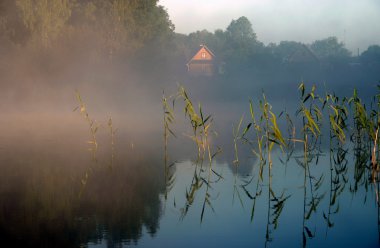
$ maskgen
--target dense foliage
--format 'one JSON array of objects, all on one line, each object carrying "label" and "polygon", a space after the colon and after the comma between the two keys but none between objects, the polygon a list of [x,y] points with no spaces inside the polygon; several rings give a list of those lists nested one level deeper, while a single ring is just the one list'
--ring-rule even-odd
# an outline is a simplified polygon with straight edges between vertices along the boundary
[{"label": "dense foliage", "polygon": [[0,4],[0,37],[3,53],[14,48],[37,52],[34,56],[40,58],[40,52],[44,52],[50,58],[62,58],[63,54],[71,60],[75,60],[77,56],[91,63],[97,62],[128,63],[132,70],[144,70],[148,68],[151,72],[159,74],[164,70],[169,74],[184,73],[186,69],[186,64],[201,44],[206,44],[215,54],[218,61],[224,65],[223,73],[227,74],[252,75],[281,69],[298,50],[307,47],[323,66],[333,66],[337,67],[354,63],[359,63],[377,68],[380,62],[378,45],[371,46],[358,57],[354,56],[336,36],[314,41],[310,44],[304,44],[294,41],[282,41],[278,44],[272,43],[265,45],[259,40],[250,21],[244,16],[232,21],[224,30],[220,29],[211,32],[207,30],[196,31],[187,35],[175,33],[175,29],[165,8],[159,5],[158,0],[39,0],[2,0]]},{"label": "dense foliage", "polygon": [[161,48],[166,45],[173,33],[174,28],[165,9],[157,4],[158,0],[133,0],[129,1],[115,0],[100,1],[96,0],[23,0],[11,1],[7,0],[0,3],[0,26],[2,39],[12,44],[33,46],[34,49],[44,49],[73,48],[85,50],[96,57],[113,59],[117,57],[125,57],[137,54],[150,46]]}]

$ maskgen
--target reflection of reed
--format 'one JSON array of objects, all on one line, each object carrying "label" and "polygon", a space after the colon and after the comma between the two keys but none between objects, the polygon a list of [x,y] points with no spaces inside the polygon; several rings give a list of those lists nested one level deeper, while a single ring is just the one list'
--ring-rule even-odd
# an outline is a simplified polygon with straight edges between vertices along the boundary
[{"label": "reflection of reed", "polygon": [[329,145],[330,143],[329,151],[330,157],[329,161],[330,167],[330,179],[329,204],[327,214],[324,211],[323,216],[327,224],[326,235],[327,236],[328,229],[334,226],[332,219],[332,215],[339,213],[339,205],[338,196],[344,191],[346,183],[348,182],[346,175],[348,169],[347,165],[349,161],[345,158],[349,150],[342,148],[346,140],[347,123],[348,119],[347,99],[345,97],[341,100],[334,94],[326,94],[324,105],[328,104],[329,126]]},{"label": "reflection of reed", "polygon": [[340,209],[339,201],[338,199],[344,190],[348,180],[346,175],[348,170],[348,160],[345,158],[348,153],[348,149],[344,149],[340,143],[337,148],[331,147],[330,150],[330,181],[329,200],[329,204],[327,214],[323,213],[323,216],[326,221],[327,227],[326,232],[326,236],[328,229],[333,227],[334,223],[332,220],[332,216],[338,213]]},{"label": "reflection of reed", "polygon": [[[273,168],[272,152],[275,145],[278,145],[282,151],[286,145],[285,140],[279,127],[276,115],[272,112],[271,107],[264,93],[263,92],[262,98],[259,102],[259,122],[256,121],[254,108],[252,100],[250,103],[250,108],[251,122],[247,124],[246,128],[240,133],[243,117],[240,120],[236,128],[233,128],[235,155],[235,159],[234,163],[237,168],[239,160],[238,157],[237,141],[241,140],[243,143],[251,145],[253,154],[257,156],[260,160],[257,180],[253,195],[247,187],[253,182],[253,176],[248,182],[244,182],[241,187],[249,199],[253,201],[251,212],[251,220],[253,222],[257,197],[261,195],[262,189],[258,186],[264,181],[263,177],[264,167],[266,164],[268,167],[268,175],[267,214],[266,237],[266,244],[272,240],[271,235],[271,228],[277,229],[278,221],[283,209],[285,201],[291,196],[285,196],[283,191],[278,197],[272,189],[272,166]],[[249,131],[252,126],[255,131],[251,139]],[[236,186],[234,186],[234,195],[235,191],[240,199],[241,198]]]},{"label": "reflection of reed", "polygon": [[[89,149],[92,154],[92,161],[97,164],[99,163],[97,156],[98,148],[97,133],[101,125],[101,124],[92,119],[89,114],[80,94],[77,90],[76,92],[76,96],[79,103],[78,107],[74,109],[75,112],[78,108],[80,111],[80,113],[84,118],[88,124],[91,137],[91,140],[86,143],[93,145]],[[108,167],[113,170],[115,155],[115,136],[117,129],[114,128],[114,124],[111,117],[108,120],[107,125],[109,132],[110,138],[109,136],[110,142],[110,158],[108,163]],[[82,186],[79,193],[79,197],[81,197],[91,175],[94,173],[95,167],[91,165],[87,169],[82,177],[80,181]]]},{"label": "reflection of reed", "polygon": [[[193,133],[192,135],[187,135],[196,145],[198,153],[195,163],[194,175],[190,187],[189,191],[186,191],[186,201],[185,205],[181,210],[181,220],[185,217],[193,203],[196,193],[201,189],[203,185],[206,185],[204,198],[203,199],[200,221],[202,222],[204,217],[206,206],[210,207],[214,211],[211,201],[211,196],[210,189],[212,189],[211,184],[221,180],[223,176],[216,172],[212,167],[212,161],[216,155],[220,153],[222,149],[218,148],[215,152],[212,151],[210,141],[212,134],[216,134],[212,129],[212,120],[211,115],[205,116],[202,110],[201,104],[200,103],[197,112],[188,94],[183,86],[179,86],[178,91],[176,94],[167,98],[163,93],[162,101],[164,113],[164,156],[165,180],[167,187],[165,195],[165,199],[167,199],[167,192],[174,186],[174,173],[171,173],[171,168],[175,163],[175,162],[168,166],[169,155],[168,157],[168,139],[169,135],[175,135],[170,126],[174,120],[174,106],[177,99],[183,100],[184,104],[183,110],[191,125]],[[208,157],[208,171],[207,175],[204,175],[203,163],[206,153]],[[167,102],[173,98],[173,108]],[[216,175],[217,179],[213,181],[211,177]]]},{"label": "reflection of reed", "polygon": [[[303,158],[302,163],[300,160],[296,160],[299,165],[303,168],[304,172],[303,195],[303,211],[302,234],[302,243],[305,248],[308,238],[315,237],[315,232],[313,233],[307,225],[307,220],[309,220],[313,212],[316,212],[318,206],[324,197],[324,193],[320,194],[316,193],[322,184],[323,180],[323,173],[318,179],[311,175],[310,164],[315,157],[318,164],[319,149],[321,133],[321,127],[322,112],[318,105],[314,101],[319,99],[315,92],[315,87],[314,85],[309,93],[305,94],[305,86],[302,82],[298,88],[301,92],[300,101],[300,107],[298,111],[302,118],[302,138],[295,141],[303,143]],[[307,183],[309,183],[310,197],[310,203],[308,200]]]},{"label": "reflection of reed", "polygon": [[173,123],[174,119],[174,99],[173,102],[173,107],[169,106],[168,101],[168,100],[172,98],[172,97],[167,98],[164,92],[163,91],[162,102],[164,114],[163,125],[164,123],[164,170],[165,186],[166,184],[165,191],[165,200],[166,200],[168,196],[168,192],[171,190],[174,185],[175,180],[175,176],[171,169],[173,165],[174,167],[175,162],[169,164],[168,147],[168,139],[171,134],[174,137],[176,137],[170,126]]},{"label": "reflection of reed", "polygon": [[[302,82],[299,87],[301,94],[299,108],[295,114],[301,124],[300,137],[296,135],[296,126],[288,113],[282,113],[278,116],[274,114],[264,94],[259,103],[259,111],[258,121],[256,121],[253,103],[250,102],[251,121],[243,128],[245,118],[241,117],[236,126],[232,128],[234,157],[233,161],[235,174],[232,194],[233,200],[237,197],[244,208],[243,195],[252,201],[251,222],[254,218],[257,198],[262,195],[262,186],[266,180],[268,186],[267,205],[266,245],[272,238],[272,228],[276,229],[286,201],[291,195],[285,195],[283,191],[279,194],[274,191],[272,183],[276,179],[272,177],[274,168],[272,155],[273,147],[277,145],[286,152],[287,156],[284,163],[280,158],[282,164],[286,164],[292,157],[303,170],[303,201],[302,240],[303,246],[307,245],[308,239],[315,237],[317,231],[310,228],[312,218],[317,218],[316,213],[328,190],[328,209],[321,214],[327,223],[326,236],[328,229],[334,226],[333,216],[340,211],[339,197],[344,191],[348,182],[348,161],[346,157],[350,150],[343,146],[349,136],[354,147],[354,185],[350,185],[351,192],[356,192],[359,186],[365,186],[366,192],[371,184],[375,192],[376,200],[379,207],[378,175],[379,171],[378,161],[379,153],[378,130],[380,129],[379,112],[375,109],[367,110],[355,91],[352,98],[340,98],[333,94],[326,94],[324,98],[318,97],[314,85],[308,93],[305,86]],[[201,222],[207,203],[213,211],[213,207],[209,201],[210,197],[212,167],[210,166],[207,175],[200,162],[200,169],[196,166],[193,180],[189,190],[186,194],[187,202],[182,210],[182,216],[186,215],[189,208],[194,202],[195,194],[203,187],[206,196],[203,200],[202,205]],[[317,165],[321,154],[323,113],[325,109],[328,113],[328,123],[330,144],[329,189],[323,187],[326,178],[324,173],[317,173],[312,165]],[[239,155],[239,143],[250,145],[253,152],[260,160],[256,175],[252,175],[248,180],[243,179],[240,184],[237,173],[241,159]],[[196,130],[204,124],[201,117],[195,112],[194,107],[183,89],[182,94],[186,106],[185,111],[193,127],[194,137],[198,135]],[[286,116],[289,138],[286,143],[276,119],[282,115]],[[198,147],[198,158],[197,162],[202,161],[207,150],[202,139],[194,139]],[[297,143],[302,144],[303,154],[300,158],[292,155]],[[349,113],[348,106],[352,106],[353,124],[350,129],[348,117]],[[375,102],[378,109],[380,108],[380,95]],[[349,130],[354,130],[350,135]],[[200,136],[205,135],[204,131]]]}]

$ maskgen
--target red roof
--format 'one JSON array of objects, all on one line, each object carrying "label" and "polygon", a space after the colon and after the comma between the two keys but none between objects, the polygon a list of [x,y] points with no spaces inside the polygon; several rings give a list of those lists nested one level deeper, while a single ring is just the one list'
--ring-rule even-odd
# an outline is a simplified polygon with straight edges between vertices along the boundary
[{"label": "red roof", "polygon": [[215,55],[213,53],[206,45],[201,45],[201,47],[198,51],[187,64],[194,63],[201,63],[202,61],[207,62],[214,60]]}]

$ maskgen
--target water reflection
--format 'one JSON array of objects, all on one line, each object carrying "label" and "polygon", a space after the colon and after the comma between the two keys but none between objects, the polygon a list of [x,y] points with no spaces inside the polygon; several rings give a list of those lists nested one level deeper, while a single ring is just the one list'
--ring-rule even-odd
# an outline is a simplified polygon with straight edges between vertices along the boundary
[{"label": "water reflection", "polygon": [[[308,171],[298,160],[303,158],[303,151],[299,149],[293,152],[294,154],[286,165],[282,164],[279,158],[274,159],[274,167],[272,183],[264,178],[269,178],[267,169],[263,173],[264,180],[260,180],[260,161],[251,159],[254,168],[250,174],[243,176],[236,172],[228,169],[228,164],[215,163],[211,166],[220,173],[220,177],[215,175],[211,181],[207,181],[208,167],[201,169],[200,165],[190,161],[179,162],[175,164],[177,181],[168,195],[166,203],[173,211],[164,214],[177,218],[177,224],[173,221],[166,225],[178,225],[185,229],[194,225],[193,222],[201,223],[199,231],[190,229],[198,235],[203,231],[214,233],[223,233],[223,229],[231,230],[231,235],[241,232],[238,236],[243,240],[245,245],[272,246],[281,246],[285,243],[292,247],[323,246],[333,244],[339,246],[348,245],[352,242],[357,245],[368,246],[376,245],[378,227],[377,223],[378,215],[378,204],[372,205],[376,202],[375,187],[369,182],[360,185],[354,176],[354,162],[354,155],[348,148],[338,146],[328,152],[311,155],[308,161]],[[287,155],[278,150],[274,156],[285,160]],[[353,241],[349,238],[343,239],[343,232],[356,237],[357,241]],[[220,218],[226,221],[229,226],[217,227]],[[356,223],[351,231],[347,231],[344,227],[348,223]],[[348,189],[350,185],[358,185],[357,192]],[[255,235],[244,236],[257,229]],[[228,235],[220,243],[230,244],[226,240]],[[180,237],[185,238],[182,234],[178,233]],[[380,186],[376,182],[376,189]],[[211,225],[214,229],[210,232]],[[366,176],[370,178],[368,171]],[[372,218],[372,224],[368,222]]]},{"label": "water reflection", "polygon": [[0,238],[2,246],[45,247],[78,247],[85,246],[89,243],[106,243],[108,247],[122,246],[122,244],[137,243],[144,231],[152,236],[156,235],[162,213],[160,195],[164,190],[165,186],[161,174],[161,157],[159,153],[146,155],[145,149],[131,149],[120,141],[115,146],[110,146],[105,142],[101,142],[97,151],[96,160],[93,159],[93,151],[87,152],[85,143],[80,132],[76,138],[72,134],[52,136],[50,141],[46,141],[45,137],[40,133],[41,137],[36,140],[36,144],[18,142],[24,138],[15,136],[1,150],[0,223]]},{"label": "water reflection", "polygon": [[[57,132],[56,126],[50,130],[33,128],[25,135],[3,135],[4,141],[0,150],[1,165],[0,208],[0,236],[2,244],[45,247],[120,247],[134,244],[143,247],[163,246],[167,247],[222,246],[296,247],[323,246],[374,246],[378,244],[380,228],[379,181],[376,159],[379,151],[373,137],[377,130],[366,134],[368,127],[360,125],[360,118],[375,118],[356,115],[351,135],[334,112],[329,112],[331,117],[324,122],[318,118],[314,103],[309,105],[305,94],[301,100],[304,105],[297,114],[304,128],[299,128],[287,112],[283,112],[281,120],[285,122],[287,132],[280,135],[278,131],[280,116],[273,116],[269,105],[264,98],[256,112],[256,119],[251,116],[229,129],[229,135],[213,136],[205,131],[211,118],[193,112],[191,116],[185,114],[183,127],[174,128],[168,118],[164,118],[164,129],[143,136],[138,132],[132,140],[110,117],[96,132],[90,117],[85,121],[76,114],[76,124]],[[330,128],[333,121],[345,132],[347,142],[343,143],[342,132]],[[186,129],[197,130],[194,134],[199,139],[188,139]],[[97,143],[96,149],[87,150],[95,143],[85,143],[89,138]],[[323,136],[323,124],[327,124],[329,136]],[[338,100],[330,103],[334,108],[343,103]],[[169,118],[171,109],[167,106],[164,113]]]},{"label": "water reflection", "polygon": [[[300,107],[296,113],[302,124],[297,134],[292,120],[287,112],[280,114],[286,117],[288,136],[285,141],[276,118],[264,94],[255,113],[254,106],[250,103],[251,120],[243,129],[242,117],[237,125],[233,125],[230,139],[232,155],[227,153],[227,162],[222,167],[218,159],[206,166],[198,159],[194,162],[185,162],[187,168],[193,172],[179,170],[185,164],[176,162],[176,178],[180,177],[182,187],[177,184],[171,187],[171,196],[165,198],[177,209],[178,203],[183,202],[183,207],[179,207],[179,220],[185,223],[187,216],[191,215],[205,226],[205,213],[218,215],[219,207],[223,206],[220,215],[231,221],[226,215],[226,207],[229,197],[233,205],[241,206],[239,213],[244,212],[247,205],[251,206],[249,217],[251,223],[260,223],[261,230],[266,230],[258,244],[266,246],[278,245],[278,237],[300,233],[299,238],[292,238],[301,246],[333,244],[340,241],[339,246],[344,246],[341,238],[334,242],[332,234],[342,233],[342,229],[332,231],[342,219],[340,213],[354,213],[359,210],[364,215],[351,218],[357,222],[372,218],[379,209],[378,194],[377,137],[378,129],[373,121],[379,115],[374,110],[368,118],[365,107],[355,95],[349,101],[344,97],[342,101],[334,95],[326,95],[326,98],[320,98],[314,93],[315,86],[308,94],[301,83]],[[294,224],[287,230],[281,229],[282,218],[299,218],[298,226]],[[347,118],[347,106],[354,102],[354,122],[350,124]],[[239,167],[242,161],[249,161],[251,170],[246,173],[239,173]],[[362,208],[368,208],[367,199],[375,200],[377,211],[370,207],[371,211],[364,214]],[[356,195],[364,196],[364,203],[352,202]],[[248,146],[248,153],[239,154],[239,146]],[[322,142],[323,132],[329,130],[329,140]],[[326,122],[322,120],[323,112],[327,112],[329,116]],[[257,244],[257,240],[248,239],[250,244]],[[348,132],[348,124],[354,129],[353,133]],[[186,179],[191,182],[183,188],[183,183]],[[350,142],[345,143],[346,135],[351,137]],[[215,223],[215,218],[211,214],[210,222]],[[254,155],[257,160],[245,160]],[[224,167],[228,167],[232,170],[222,172]],[[373,228],[365,228],[373,234]],[[356,210],[347,210],[348,205]],[[236,224],[241,225],[243,221],[239,220]],[[373,240],[366,244],[375,244]],[[258,112],[258,120],[254,119]],[[358,232],[362,238],[364,233]],[[279,149],[273,149],[277,144]],[[327,128],[321,128],[327,124]]]}]

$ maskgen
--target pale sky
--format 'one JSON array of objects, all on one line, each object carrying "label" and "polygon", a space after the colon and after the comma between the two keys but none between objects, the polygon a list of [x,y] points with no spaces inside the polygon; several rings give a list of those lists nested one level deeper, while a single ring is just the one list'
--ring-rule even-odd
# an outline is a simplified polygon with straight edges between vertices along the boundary
[{"label": "pale sky", "polygon": [[348,48],[356,54],[358,47],[362,53],[370,44],[380,44],[380,0],[159,0],[159,4],[166,8],[177,32],[187,34],[199,30],[207,29],[210,33],[218,29],[225,29],[233,19],[237,19],[241,16],[246,16],[250,21],[259,40],[267,44],[271,42],[277,43],[282,40],[291,40],[309,43],[315,40],[335,36],[341,41],[345,43]]}]

